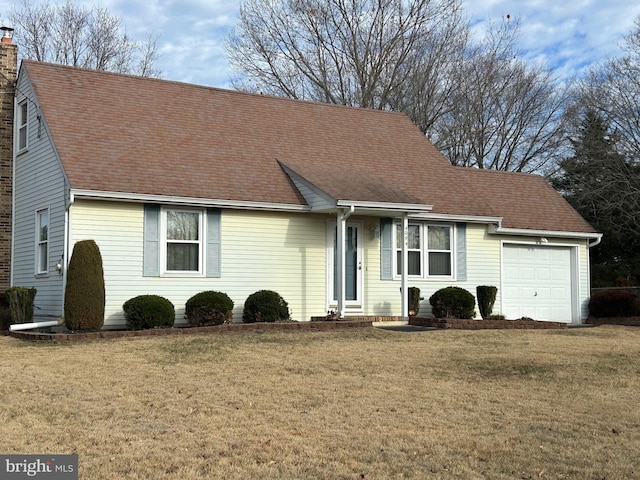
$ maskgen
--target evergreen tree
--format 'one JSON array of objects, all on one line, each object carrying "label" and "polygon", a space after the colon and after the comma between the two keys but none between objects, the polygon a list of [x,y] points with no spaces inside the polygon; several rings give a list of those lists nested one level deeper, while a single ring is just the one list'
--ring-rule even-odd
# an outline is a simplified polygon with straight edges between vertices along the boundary
[{"label": "evergreen tree", "polygon": [[561,173],[553,180],[553,184],[582,216],[604,235],[600,245],[591,250],[593,281],[594,286],[608,286],[627,281],[637,284],[640,279],[640,236],[640,167],[627,159],[618,149],[616,132],[610,132],[609,125],[604,117],[594,110],[588,109],[583,116],[576,138],[571,140],[574,155],[560,162]]}]

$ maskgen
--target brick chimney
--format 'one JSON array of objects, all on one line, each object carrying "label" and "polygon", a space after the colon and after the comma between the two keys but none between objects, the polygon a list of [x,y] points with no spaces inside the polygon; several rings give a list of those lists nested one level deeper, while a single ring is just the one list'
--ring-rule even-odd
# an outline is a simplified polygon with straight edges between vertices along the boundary
[{"label": "brick chimney", "polygon": [[1,294],[10,286],[12,206],[13,128],[15,83],[17,76],[17,46],[12,43],[12,29],[7,27],[0,27],[2,34],[0,41],[0,290]]}]

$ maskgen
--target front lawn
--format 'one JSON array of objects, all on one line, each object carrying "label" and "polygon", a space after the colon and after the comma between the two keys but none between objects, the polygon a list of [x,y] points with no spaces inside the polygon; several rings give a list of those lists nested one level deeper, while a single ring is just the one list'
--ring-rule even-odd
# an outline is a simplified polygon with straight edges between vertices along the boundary
[{"label": "front lawn", "polygon": [[0,336],[0,436],[2,453],[78,453],[81,478],[104,479],[288,478],[367,479],[413,478],[462,479],[618,479],[640,477],[640,328],[604,326],[563,330],[515,330],[395,332],[371,328],[348,329],[325,332],[289,332],[191,335],[121,339],[57,345],[35,344]]}]

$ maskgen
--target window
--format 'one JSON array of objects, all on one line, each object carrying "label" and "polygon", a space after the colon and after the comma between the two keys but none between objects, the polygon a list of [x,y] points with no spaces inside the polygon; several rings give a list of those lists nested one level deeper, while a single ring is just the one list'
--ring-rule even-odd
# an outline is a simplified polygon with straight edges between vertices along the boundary
[{"label": "window", "polygon": [[27,148],[27,141],[28,137],[27,133],[28,107],[27,101],[25,100],[18,105],[17,115],[18,137],[18,141],[17,150],[19,151],[23,150]]},{"label": "window", "polygon": [[[422,275],[422,245],[420,232],[422,228],[418,225],[408,225],[408,275],[418,276]],[[397,236],[396,240],[397,250],[396,260],[397,270],[397,275],[402,275],[402,228],[397,228]]]},{"label": "window", "polygon": [[[408,275],[418,277],[453,278],[453,226],[444,225],[410,224],[408,228]],[[395,270],[397,276],[402,275],[402,229],[400,225],[396,225],[396,232],[395,247],[396,251]]]},{"label": "window", "polygon": [[163,213],[163,250],[164,256],[163,269],[165,273],[182,273],[189,272],[198,274],[202,272],[202,212],[197,210],[183,210],[165,209]]},{"label": "window", "polygon": [[43,209],[36,212],[36,274],[44,274],[48,273],[49,242],[49,209]]}]

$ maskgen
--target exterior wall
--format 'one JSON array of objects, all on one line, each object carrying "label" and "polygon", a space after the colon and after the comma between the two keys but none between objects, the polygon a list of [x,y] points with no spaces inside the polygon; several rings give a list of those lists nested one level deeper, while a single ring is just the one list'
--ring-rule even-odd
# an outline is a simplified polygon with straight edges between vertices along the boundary
[{"label": "exterior wall", "polygon": [[[476,287],[480,285],[492,285],[498,288],[497,296],[493,311],[496,315],[502,313],[501,281],[502,275],[502,242],[534,244],[539,241],[539,237],[526,237],[489,234],[486,225],[469,223],[467,227],[467,272],[466,279],[442,280],[409,279],[408,285],[420,288],[423,299],[420,306],[419,316],[430,316],[431,312],[429,297],[439,289],[450,286],[457,286],[467,290],[476,296]],[[378,316],[401,315],[400,279],[380,280],[380,239],[372,240],[368,235],[371,224],[377,225],[377,219],[367,219],[364,226],[365,234],[365,263],[367,267],[364,294],[366,308],[364,314]],[[588,316],[589,284],[589,254],[586,240],[561,239],[549,238],[547,245],[559,245],[573,247],[577,253],[576,264],[571,266],[577,282],[576,301],[579,318],[583,322]],[[476,307],[478,319],[479,313]]]},{"label": "exterior wall", "polygon": [[[476,285],[491,285],[500,286],[500,242],[498,237],[488,235],[486,225],[467,224],[467,271],[466,280],[431,280],[410,278],[408,282],[410,287],[419,287],[424,300],[420,304],[419,316],[429,316],[431,311],[429,297],[438,290],[450,286],[457,286],[466,289],[475,295]],[[366,239],[365,243],[366,247],[365,260],[368,268],[365,289],[366,315],[401,315],[400,279],[388,280],[380,280],[380,240]],[[499,290],[494,312],[499,314],[500,297]],[[369,230],[370,223],[365,223],[365,235]]]},{"label": "exterior wall", "polygon": [[[37,294],[34,302],[37,308],[33,317],[60,317],[63,312],[63,276],[54,268],[58,262],[64,263],[65,178],[58,158],[51,141],[46,125],[38,125],[36,109],[33,101],[29,101],[28,124],[28,149],[16,155],[14,186],[15,199],[14,212],[14,233],[12,259],[12,282],[14,286],[33,287],[37,288]],[[36,275],[35,257],[36,245],[36,211],[43,208],[49,208],[49,241],[48,274]],[[33,100],[35,96],[27,79],[22,77],[17,89],[24,95]],[[24,97],[18,96],[18,102]]]},{"label": "exterior wall", "polygon": [[17,46],[3,41],[0,45],[0,291],[4,291],[10,284],[10,269],[11,263],[10,259],[12,220],[11,210],[12,206],[13,127],[14,105],[14,84],[17,73]]},{"label": "exterior wall", "polygon": [[101,249],[105,277],[106,295],[105,328],[117,328],[125,325],[122,305],[128,299],[141,294],[157,294],[167,298],[175,305],[177,324],[184,324],[184,304],[191,296],[203,290],[217,290],[227,293],[234,302],[234,322],[241,322],[242,307],[249,294],[261,289],[271,289],[279,292],[289,304],[292,318],[296,320],[308,320],[312,316],[324,315],[325,293],[325,220],[321,215],[262,212],[243,210],[223,210],[221,217],[221,278],[199,278],[143,277],[143,205],[132,203],[78,200],[71,207],[71,245],[80,240],[93,238]]},{"label": "exterior wall", "polygon": [[[146,277],[142,276],[144,208],[142,204],[102,201],[77,200],[71,208],[71,246],[79,240],[92,239],[98,243],[103,257],[106,288],[106,328],[124,327],[122,304],[128,299],[141,294],[158,294],[167,298],[176,306],[177,324],[186,324],[184,317],[184,303],[194,294],[204,290],[218,290],[227,293],[234,301],[234,322],[241,322],[242,307],[248,295],[260,289],[276,290],[288,301],[293,319],[301,321],[326,314],[327,296],[326,258],[327,246],[327,222],[334,221],[334,216],[304,213],[296,214],[242,210],[223,210],[221,217],[221,243],[222,261],[220,278]],[[501,241],[527,242],[535,244],[536,238],[510,237],[488,234],[486,225],[467,224],[467,272],[465,280],[445,281],[410,280],[408,285],[420,287],[423,298],[420,316],[430,315],[428,299],[436,290],[451,285],[463,287],[475,295],[477,285],[494,285],[499,288],[494,313],[501,313]],[[380,280],[380,239],[373,233],[380,222],[377,218],[353,217],[354,221],[363,221],[363,308],[346,315],[397,316],[401,314],[400,279]],[[579,242],[578,259],[580,306],[582,310],[588,298],[586,242]],[[566,245],[571,242],[549,239],[550,243]]]}]

